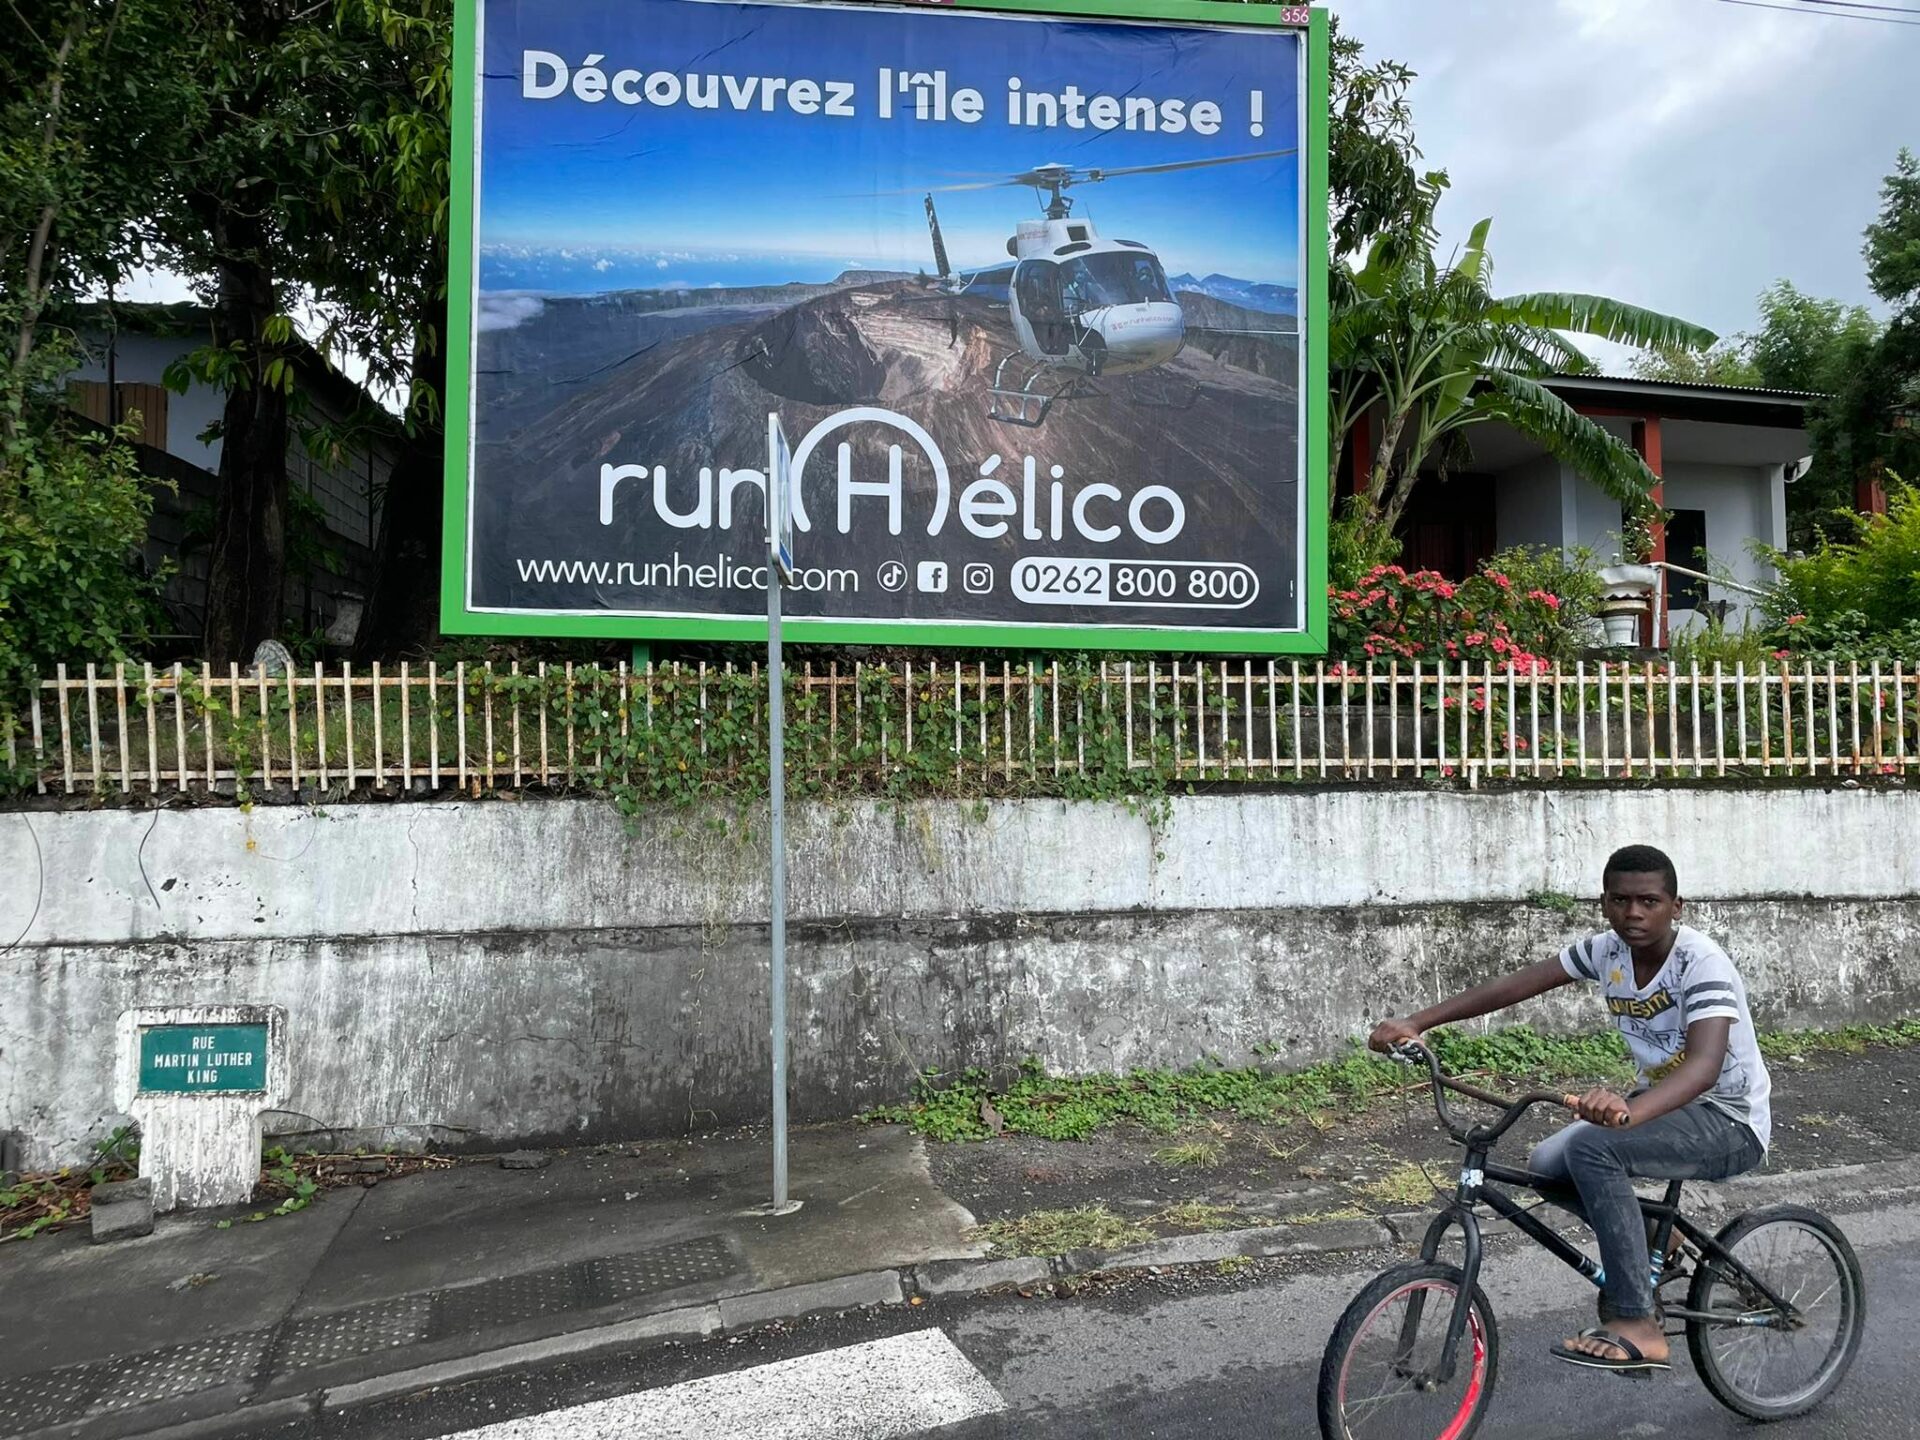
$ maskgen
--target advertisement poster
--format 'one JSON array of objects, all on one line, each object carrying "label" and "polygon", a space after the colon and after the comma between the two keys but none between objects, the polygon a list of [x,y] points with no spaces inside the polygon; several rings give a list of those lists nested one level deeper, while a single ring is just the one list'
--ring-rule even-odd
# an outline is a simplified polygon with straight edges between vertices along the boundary
[{"label": "advertisement poster", "polygon": [[[719,3],[707,0],[476,0],[463,16],[472,122],[456,148],[472,157],[455,215],[455,362],[467,392],[450,413],[447,629],[464,632],[746,638],[764,629],[769,431],[792,452],[794,577],[783,606],[796,639],[1289,650],[1310,643],[1324,520],[1309,419],[1317,345],[1311,277],[1323,229],[1306,28],[863,5]],[[1186,5],[1179,12],[1245,16],[1248,7]]]}]

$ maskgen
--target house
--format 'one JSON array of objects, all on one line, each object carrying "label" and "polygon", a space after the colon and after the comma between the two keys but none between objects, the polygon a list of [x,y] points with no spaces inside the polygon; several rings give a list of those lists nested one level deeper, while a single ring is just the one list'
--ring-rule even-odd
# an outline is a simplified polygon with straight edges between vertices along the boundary
[{"label": "house", "polygon": [[[175,569],[162,596],[172,634],[160,638],[191,649],[203,631],[208,577],[208,539],[217,498],[224,394],[197,379],[178,392],[164,384],[168,368],[211,340],[211,310],[192,303],[95,305],[84,311],[79,335],[85,362],[68,378],[68,404],[92,420],[112,426],[137,415],[142,470],[173,488],[158,488],[144,557],[150,568],[171,561]],[[291,496],[288,578],[285,598],[287,635],[309,635],[337,624],[350,630],[371,587],[380,505],[400,441],[400,423],[309,346],[295,356],[297,391],[305,400],[286,453]],[[352,439],[316,455],[305,437],[315,426],[352,423]]]},{"label": "house", "polygon": [[[1736,628],[1755,607],[1758,594],[1778,577],[1754,547],[1786,548],[1787,487],[1807,474],[1811,464],[1805,414],[1815,395],[1796,392],[1594,376],[1568,376],[1549,383],[1555,394],[1638,450],[1662,483],[1655,497],[1670,518],[1656,535],[1653,558],[1663,583],[1642,638],[1663,645],[1670,634],[1720,614]],[[1464,471],[1423,477],[1401,522],[1406,564],[1460,577],[1500,550],[1518,545],[1590,549],[1603,565],[1620,556],[1623,515],[1618,503],[1534,442],[1505,426],[1489,424],[1469,431],[1473,462]],[[1369,424],[1363,420],[1349,452],[1348,488],[1363,478]]]}]

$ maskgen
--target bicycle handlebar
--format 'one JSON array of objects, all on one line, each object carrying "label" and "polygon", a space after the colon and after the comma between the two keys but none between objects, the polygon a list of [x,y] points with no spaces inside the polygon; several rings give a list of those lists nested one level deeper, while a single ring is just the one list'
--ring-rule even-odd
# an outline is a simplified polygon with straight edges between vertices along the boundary
[{"label": "bicycle handlebar", "polygon": [[[1576,1109],[1578,1097],[1570,1094],[1536,1090],[1514,1097],[1503,1096],[1465,1083],[1448,1076],[1441,1070],[1439,1060],[1429,1048],[1416,1042],[1404,1042],[1393,1047],[1389,1054],[1406,1063],[1425,1063],[1433,1083],[1436,1112],[1443,1126],[1457,1142],[1491,1144],[1516,1123],[1527,1110],[1538,1104],[1556,1105],[1571,1110]],[[1467,1131],[1458,1123],[1446,1103],[1445,1093],[1449,1090],[1505,1111],[1503,1117],[1491,1126],[1479,1126]]]}]

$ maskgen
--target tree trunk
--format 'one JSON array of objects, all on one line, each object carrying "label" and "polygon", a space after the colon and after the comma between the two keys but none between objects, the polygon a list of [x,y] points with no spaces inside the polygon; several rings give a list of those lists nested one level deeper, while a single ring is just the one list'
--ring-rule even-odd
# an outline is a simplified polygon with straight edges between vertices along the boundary
[{"label": "tree trunk", "polygon": [[[441,544],[446,436],[443,424],[422,422],[411,431],[395,464],[385,493],[375,559],[374,583],[355,647],[364,659],[380,659],[431,646],[438,636],[441,575]],[[414,387],[428,386],[445,404],[446,358],[439,349],[415,355]]]},{"label": "tree trunk", "polygon": [[[27,365],[33,351],[39,321],[47,297],[51,238],[60,209],[59,195],[44,204],[30,240],[21,295],[22,306],[17,329],[4,414],[5,431],[11,436],[17,428],[17,415],[27,382]],[[41,146],[41,162],[51,175],[62,122],[67,63],[85,23],[85,11],[79,11],[72,18],[54,57]]]},{"label": "tree trunk", "polygon": [[266,341],[265,329],[278,310],[272,277],[262,259],[266,238],[257,221],[227,212],[216,220],[216,251],[221,255],[213,339],[221,348],[237,347],[247,381],[230,386],[224,409],[218,497],[213,531],[204,638],[206,658],[217,664],[248,660],[260,642],[278,635],[284,618],[289,425],[287,393],[266,380],[267,367],[286,352]]}]

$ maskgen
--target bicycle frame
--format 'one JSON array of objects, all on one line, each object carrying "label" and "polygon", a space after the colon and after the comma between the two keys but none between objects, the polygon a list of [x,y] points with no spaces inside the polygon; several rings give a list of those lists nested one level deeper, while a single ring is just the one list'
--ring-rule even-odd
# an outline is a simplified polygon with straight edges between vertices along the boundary
[{"label": "bicycle frame", "polygon": [[[1421,1047],[1407,1047],[1419,1050],[1433,1074],[1436,1109],[1445,1128],[1467,1150],[1454,1198],[1429,1224],[1420,1252],[1422,1261],[1434,1262],[1450,1229],[1461,1231],[1463,1280],[1457,1292],[1435,1373],[1412,1378],[1435,1387],[1447,1384],[1454,1375],[1459,1344],[1465,1333],[1484,1250],[1476,1206],[1483,1204],[1598,1288],[1604,1280],[1603,1268],[1509,1195],[1489,1186],[1502,1185],[1531,1190],[1553,1204],[1555,1191],[1540,1186],[1532,1174],[1488,1161],[1493,1144],[1535,1103],[1567,1104],[1564,1098],[1537,1092],[1510,1101],[1444,1077],[1435,1058]],[[1795,1326],[1803,1322],[1798,1310],[1766,1285],[1707,1232],[1679,1212],[1684,1181],[1673,1180],[1661,1200],[1639,1198],[1641,1212],[1650,1224],[1652,1283],[1660,1285],[1667,1251],[1675,1229],[1700,1252],[1702,1265],[1719,1265],[1766,1300],[1771,1312],[1735,1316],[1691,1311],[1683,1307],[1665,1308],[1665,1318],[1723,1326]],[[1444,1104],[1443,1088],[1505,1108],[1506,1114],[1497,1122],[1462,1131]],[[1402,1328],[1398,1358],[1402,1368],[1410,1361],[1425,1303],[1425,1294],[1411,1295]]]}]

